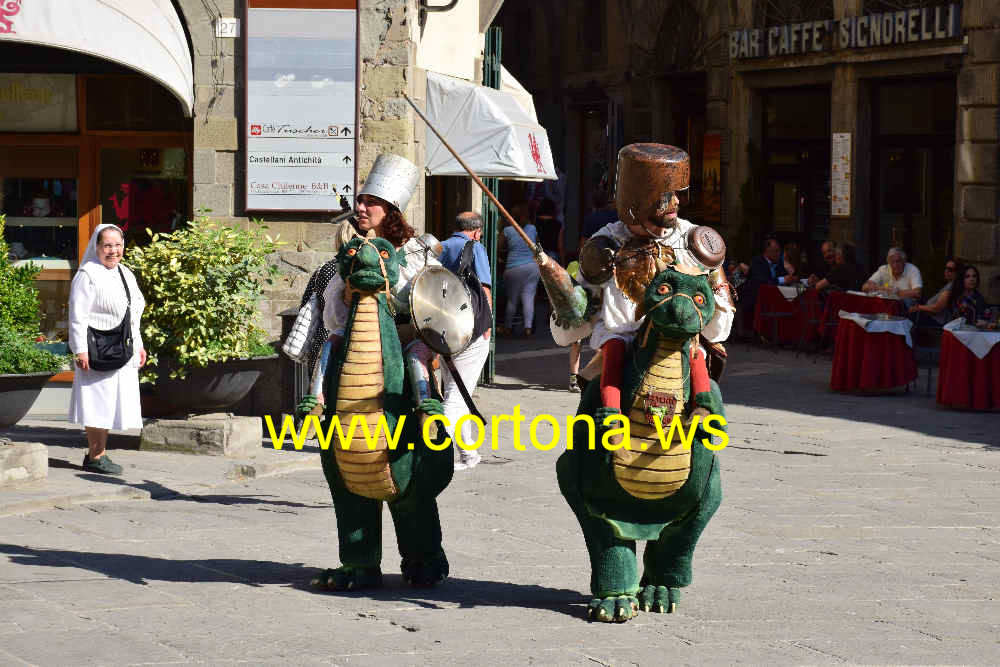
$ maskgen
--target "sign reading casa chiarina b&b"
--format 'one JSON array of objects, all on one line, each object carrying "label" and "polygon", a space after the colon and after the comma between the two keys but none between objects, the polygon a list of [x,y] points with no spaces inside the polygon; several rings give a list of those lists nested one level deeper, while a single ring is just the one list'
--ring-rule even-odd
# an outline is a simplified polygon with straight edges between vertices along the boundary
[{"label": "sign reading casa chiarina b&b", "polygon": [[848,17],[842,19],[809,21],[757,29],[738,30],[729,32],[729,57],[734,60],[806,54],[858,48],[897,46],[935,40],[955,39],[961,35],[961,6],[958,2],[934,7],[914,8]]},{"label": "sign reading casa chiarina b&b", "polygon": [[251,211],[337,212],[354,206],[357,118],[357,4],[349,0],[248,0],[246,27],[247,49],[246,208]]}]

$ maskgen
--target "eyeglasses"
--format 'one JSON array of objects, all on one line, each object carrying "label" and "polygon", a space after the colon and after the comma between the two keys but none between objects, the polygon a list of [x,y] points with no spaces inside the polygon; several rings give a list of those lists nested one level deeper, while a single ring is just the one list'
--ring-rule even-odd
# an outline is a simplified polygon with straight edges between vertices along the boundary
[{"label": "eyeglasses", "polygon": [[123,248],[123,244],[119,243],[115,244],[104,244],[100,246],[102,250],[109,251]]}]

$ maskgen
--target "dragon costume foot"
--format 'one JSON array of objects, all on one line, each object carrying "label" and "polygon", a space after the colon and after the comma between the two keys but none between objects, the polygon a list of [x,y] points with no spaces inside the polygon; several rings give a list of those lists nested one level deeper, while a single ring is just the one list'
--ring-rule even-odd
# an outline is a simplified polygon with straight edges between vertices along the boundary
[{"label": "dragon costume foot", "polygon": [[588,619],[592,621],[623,623],[637,616],[639,611],[639,603],[636,597],[631,595],[612,595],[601,598],[593,598],[588,606]]},{"label": "dragon costume foot", "polygon": [[430,588],[445,580],[449,573],[449,566],[445,553],[442,552],[426,560],[418,560],[411,558],[404,558],[401,563],[401,569],[404,580],[412,586],[418,588]]},{"label": "dragon costume foot", "polygon": [[642,611],[656,613],[675,613],[677,604],[681,598],[681,590],[678,588],[671,588],[664,586],[646,585],[639,593],[639,601]]},{"label": "dragon costume foot", "polygon": [[382,574],[379,567],[357,567],[343,566],[335,569],[327,569],[311,581],[312,587],[330,591],[354,591],[382,587]]}]

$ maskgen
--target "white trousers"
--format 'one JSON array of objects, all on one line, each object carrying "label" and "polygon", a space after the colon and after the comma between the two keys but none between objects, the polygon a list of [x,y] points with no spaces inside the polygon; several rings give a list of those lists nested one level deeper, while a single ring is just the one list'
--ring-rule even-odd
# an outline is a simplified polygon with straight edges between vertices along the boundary
[{"label": "white trousers", "polygon": [[[452,357],[456,369],[470,395],[474,392],[481,372],[485,364],[490,348],[490,341],[480,336],[463,352]],[[462,417],[470,412],[446,364],[443,368],[443,403],[444,413],[448,420],[448,435],[455,441],[455,423]],[[463,442],[472,445],[479,431],[468,420],[463,425],[461,436]],[[455,448],[464,460],[472,452],[464,452],[454,443]],[[484,429],[489,425],[484,425]]]}]

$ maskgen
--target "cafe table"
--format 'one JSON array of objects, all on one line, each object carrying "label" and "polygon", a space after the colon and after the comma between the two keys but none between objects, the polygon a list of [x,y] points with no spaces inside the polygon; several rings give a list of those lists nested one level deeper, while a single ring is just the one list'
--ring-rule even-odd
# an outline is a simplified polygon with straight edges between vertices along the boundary
[{"label": "cafe table", "polygon": [[857,313],[840,311],[830,382],[832,390],[843,392],[888,392],[907,385],[917,378],[917,369],[912,347],[913,343],[911,335],[912,323],[907,318],[881,313]]},{"label": "cafe table", "polygon": [[815,289],[808,289],[803,286],[788,286],[760,285],[754,310],[754,331],[771,342],[781,344],[798,344],[803,338],[803,329],[806,333],[804,340],[808,343],[817,337],[814,327],[808,327],[807,319],[811,316],[815,321],[820,313],[819,297]]},{"label": "cafe table", "polygon": [[964,323],[963,319],[956,319],[945,326],[942,333],[938,375],[937,404],[949,407],[974,410],[1000,410],[1000,344],[1000,331],[986,331]]},{"label": "cafe table", "polygon": [[826,297],[826,303],[822,317],[818,334],[825,344],[829,336],[829,332],[839,330],[839,312],[843,311],[862,314],[874,314],[883,313],[893,315],[903,315],[902,302],[898,299],[882,297],[855,291],[829,291]]}]

